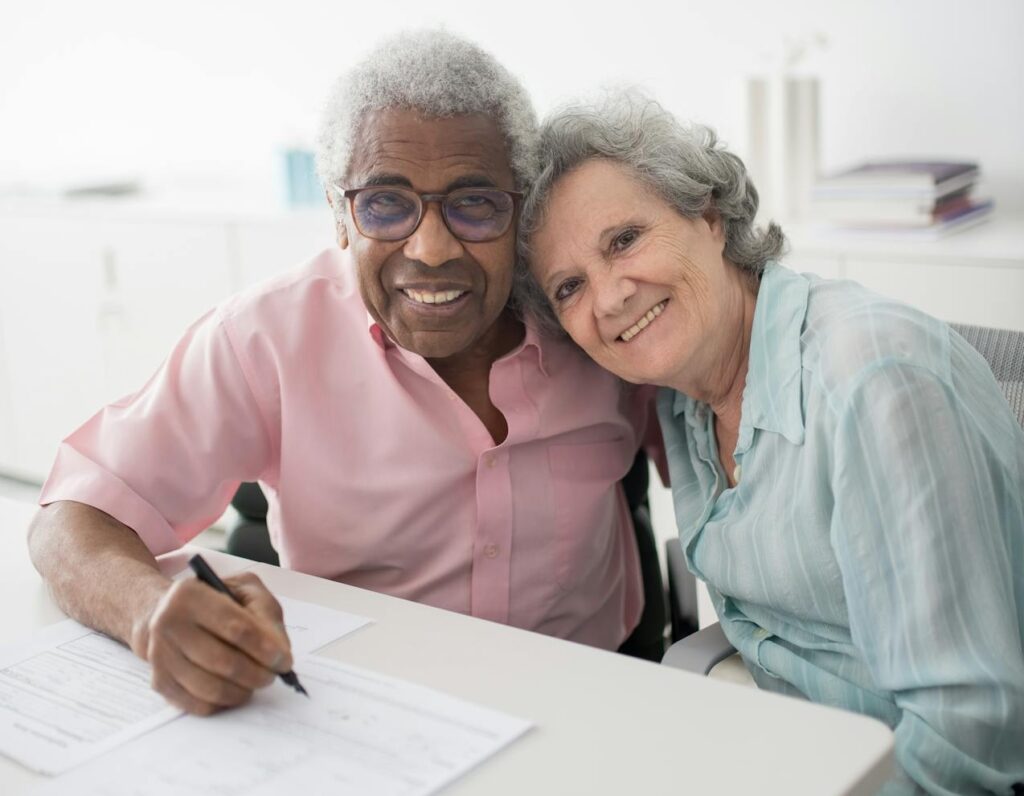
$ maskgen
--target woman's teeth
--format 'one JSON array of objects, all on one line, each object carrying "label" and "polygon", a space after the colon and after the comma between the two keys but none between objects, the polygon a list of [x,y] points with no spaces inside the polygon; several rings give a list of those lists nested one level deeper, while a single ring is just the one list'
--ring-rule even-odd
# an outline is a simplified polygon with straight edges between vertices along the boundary
[{"label": "woman's teeth", "polygon": [[619,338],[624,342],[628,342],[643,330],[661,314],[667,303],[667,298],[654,307],[638,320],[638,322],[622,333]]},{"label": "woman's teeth", "polygon": [[442,304],[449,303],[464,295],[466,291],[454,290],[434,292],[408,289],[403,289],[402,292],[414,301],[418,303],[429,304]]}]

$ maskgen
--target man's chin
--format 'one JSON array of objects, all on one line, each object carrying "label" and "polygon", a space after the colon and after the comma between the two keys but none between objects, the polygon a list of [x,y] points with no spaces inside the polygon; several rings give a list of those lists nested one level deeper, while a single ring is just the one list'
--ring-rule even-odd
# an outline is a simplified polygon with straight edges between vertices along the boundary
[{"label": "man's chin", "polygon": [[394,342],[399,346],[426,359],[441,359],[457,355],[465,351],[471,346],[473,338],[465,334],[465,329],[458,332],[441,330],[430,330],[426,331],[408,332]]}]

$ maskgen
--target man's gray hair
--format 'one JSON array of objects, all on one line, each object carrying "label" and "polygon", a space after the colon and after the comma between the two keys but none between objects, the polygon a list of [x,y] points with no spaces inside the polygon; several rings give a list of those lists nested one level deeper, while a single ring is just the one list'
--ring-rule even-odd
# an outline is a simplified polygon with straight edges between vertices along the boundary
[{"label": "man's gray hair", "polygon": [[329,95],[322,114],[316,157],[318,175],[324,188],[346,179],[351,162],[353,144],[365,115],[371,111],[389,109],[413,109],[428,117],[442,118],[460,115],[481,114],[494,118],[505,138],[517,189],[524,190],[534,175],[537,119],[525,87],[489,54],[471,42],[442,30],[424,30],[399,34],[382,41],[369,55],[337,81]]},{"label": "man's gray hair", "polygon": [[[521,262],[525,263],[529,256],[529,235],[542,224],[545,205],[556,182],[588,159],[602,158],[623,164],[682,215],[694,219],[710,211],[719,213],[725,234],[724,258],[757,279],[768,261],[781,256],[787,244],[781,228],[773,222],[763,229],[753,226],[758,207],[758,194],[740,158],[721,147],[713,129],[700,125],[684,125],[658,103],[633,89],[607,94],[600,101],[569,106],[552,114],[541,126],[539,151],[540,171],[525,202],[520,227]],[[548,298],[521,268],[516,281],[517,303],[532,314],[543,327],[552,332],[555,319]]]}]

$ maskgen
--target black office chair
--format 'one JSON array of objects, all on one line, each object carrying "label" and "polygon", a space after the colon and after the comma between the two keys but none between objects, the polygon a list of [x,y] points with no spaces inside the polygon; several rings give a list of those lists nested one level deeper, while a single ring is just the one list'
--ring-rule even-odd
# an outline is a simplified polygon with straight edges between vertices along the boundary
[{"label": "black office chair", "polygon": [[[666,603],[660,565],[650,519],[648,496],[649,474],[646,455],[641,451],[622,482],[633,519],[639,553],[644,590],[645,606],[639,624],[619,650],[625,654],[657,662],[661,661],[665,648],[664,634],[667,621]],[[280,558],[271,545],[266,523],[267,501],[257,483],[242,483],[231,502],[240,516],[229,528],[226,547],[227,553],[278,566]]]}]

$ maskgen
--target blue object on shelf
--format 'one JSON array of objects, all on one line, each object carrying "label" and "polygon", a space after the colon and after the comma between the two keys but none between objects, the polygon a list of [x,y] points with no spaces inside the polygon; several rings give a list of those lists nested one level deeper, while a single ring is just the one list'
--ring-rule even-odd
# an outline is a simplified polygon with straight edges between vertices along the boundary
[{"label": "blue object on shelf", "polygon": [[314,153],[308,149],[290,148],[283,151],[284,177],[284,197],[287,207],[314,206],[324,202],[324,192],[316,175]]}]

